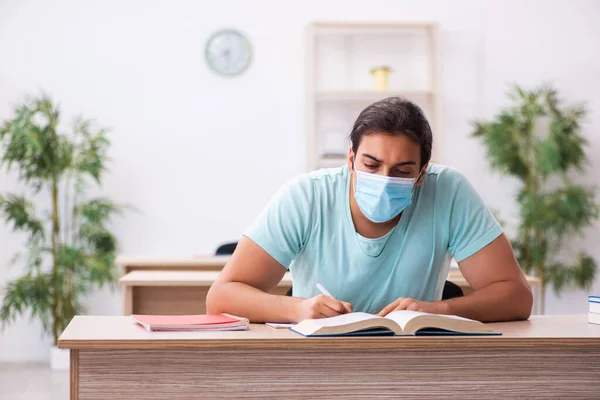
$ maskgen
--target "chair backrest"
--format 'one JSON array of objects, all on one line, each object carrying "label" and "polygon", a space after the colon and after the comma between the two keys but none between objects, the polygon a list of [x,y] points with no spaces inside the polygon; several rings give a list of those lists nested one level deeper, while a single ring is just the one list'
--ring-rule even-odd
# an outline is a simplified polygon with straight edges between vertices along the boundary
[{"label": "chair backrest", "polygon": [[229,255],[233,254],[237,245],[237,242],[232,242],[230,243],[226,243],[219,246],[216,251],[216,255]]},{"label": "chair backrest", "polygon": [[[446,281],[443,289],[442,300],[447,300],[453,298],[465,296],[464,295],[462,288],[454,283],[450,281]],[[286,293],[286,296],[292,296],[293,290],[292,286]]]},{"label": "chair backrest", "polygon": [[[464,295],[463,291],[459,286],[454,283],[450,281],[446,281],[443,289],[442,300],[445,300],[458,297],[462,297]],[[226,243],[219,246],[216,251],[216,255],[231,255],[235,250],[238,242],[232,242],[230,243]],[[286,296],[292,296],[293,290],[292,286],[286,293]]]},{"label": "chair backrest", "polygon": [[462,288],[453,282],[449,281],[446,281],[444,285],[442,296],[442,300],[447,300],[452,298],[461,297],[464,295]]}]

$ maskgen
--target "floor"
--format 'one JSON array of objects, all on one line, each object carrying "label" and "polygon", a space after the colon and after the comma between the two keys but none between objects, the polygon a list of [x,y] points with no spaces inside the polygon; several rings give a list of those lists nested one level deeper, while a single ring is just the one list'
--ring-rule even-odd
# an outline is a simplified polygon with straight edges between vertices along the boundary
[{"label": "floor", "polygon": [[69,400],[69,371],[51,371],[48,364],[26,363],[0,363],[0,400]]}]

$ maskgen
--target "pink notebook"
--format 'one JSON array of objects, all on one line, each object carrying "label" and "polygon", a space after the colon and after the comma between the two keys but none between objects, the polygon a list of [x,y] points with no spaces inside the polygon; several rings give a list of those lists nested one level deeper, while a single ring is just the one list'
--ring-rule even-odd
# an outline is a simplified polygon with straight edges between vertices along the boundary
[{"label": "pink notebook", "polygon": [[248,319],[232,316],[227,314],[207,315],[141,315],[135,314],[130,316],[135,322],[141,325],[149,331],[204,331],[211,330],[215,331],[234,330],[247,330],[249,323]]}]

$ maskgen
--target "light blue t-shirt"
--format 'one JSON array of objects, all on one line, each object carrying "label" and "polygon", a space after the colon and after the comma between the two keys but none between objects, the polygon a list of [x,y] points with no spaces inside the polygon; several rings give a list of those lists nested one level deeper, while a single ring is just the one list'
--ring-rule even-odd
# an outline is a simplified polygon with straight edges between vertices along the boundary
[{"label": "light blue t-shirt", "polygon": [[273,198],[244,235],[251,239],[292,273],[294,297],[308,298],[320,294],[315,285],[319,281],[336,299],[352,303],[354,311],[376,313],[401,296],[427,301],[440,300],[452,257],[460,261],[472,255],[501,235],[502,230],[473,187],[460,172],[450,167],[430,163],[423,184],[414,190],[412,204],[405,209],[396,227],[383,237],[375,239],[364,238],[355,231],[350,212],[350,174],[347,167],[319,170],[301,175],[285,184]]}]

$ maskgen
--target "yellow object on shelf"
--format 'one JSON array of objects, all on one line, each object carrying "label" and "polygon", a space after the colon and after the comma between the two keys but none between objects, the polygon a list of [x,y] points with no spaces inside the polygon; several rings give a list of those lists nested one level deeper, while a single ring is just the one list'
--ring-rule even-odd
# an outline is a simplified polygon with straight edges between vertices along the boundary
[{"label": "yellow object on shelf", "polygon": [[371,73],[373,77],[374,90],[379,91],[386,91],[388,88],[388,77],[391,70],[388,66],[382,66],[371,69]]}]

